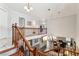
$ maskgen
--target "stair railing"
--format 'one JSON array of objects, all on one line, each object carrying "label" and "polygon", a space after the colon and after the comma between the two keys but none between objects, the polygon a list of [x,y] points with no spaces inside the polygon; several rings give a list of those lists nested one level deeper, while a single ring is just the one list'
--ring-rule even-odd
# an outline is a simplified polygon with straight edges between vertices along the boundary
[{"label": "stair railing", "polygon": [[25,43],[25,47],[27,47],[30,52],[35,56],[36,55],[42,55],[46,56],[46,54],[41,51],[37,50],[37,48],[33,49],[26,38],[23,36],[19,28],[15,22],[15,26],[13,23],[12,28],[12,44],[14,44],[16,48],[17,46],[18,48],[18,40],[20,40],[19,36],[20,38],[21,36],[21,40]]},{"label": "stair railing", "polygon": [[15,49],[15,47],[13,47],[0,51],[0,54],[7,52],[11,50]]}]

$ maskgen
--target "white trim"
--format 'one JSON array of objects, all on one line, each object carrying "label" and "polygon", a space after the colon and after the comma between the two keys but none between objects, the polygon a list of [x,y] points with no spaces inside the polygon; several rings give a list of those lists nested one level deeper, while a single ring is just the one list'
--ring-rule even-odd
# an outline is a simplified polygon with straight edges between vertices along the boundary
[{"label": "white trim", "polygon": [[5,11],[3,12],[7,12],[7,9],[4,8],[0,6],[0,10]]}]

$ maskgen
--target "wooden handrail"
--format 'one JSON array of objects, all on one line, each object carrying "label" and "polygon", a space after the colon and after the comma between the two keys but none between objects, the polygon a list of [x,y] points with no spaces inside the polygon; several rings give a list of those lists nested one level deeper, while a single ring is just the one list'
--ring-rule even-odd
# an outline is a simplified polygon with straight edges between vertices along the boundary
[{"label": "wooden handrail", "polygon": [[15,47],[13,47],[0,51],[0,54],[7,52],[11,50],[15,49]]},{"label": "wooden handrail", "polygon": [[[27,39],[26,40],[17,26],[17,24],[15,24],[15,28],[16,28],[20,36],[22,37],[23,41],[24,43],[25,41],[25,45],[29,50],[30,51],[33,53],[34,53],[34,50],[29,43]],[[41,55],[47,55],[41,51],[37,50],[37,52]]]},{"label": "wooden handrail", "polygon": [[36,55],[47,56],[47,54],[43,52],[36,48],[35,48],[33,52],[34,56]]},{"label": "wooden handrail", "polygon": [[47,56],[47,54],[43,52],[42,53],[39,49],[37,52],[37,53],[42,56]]}]

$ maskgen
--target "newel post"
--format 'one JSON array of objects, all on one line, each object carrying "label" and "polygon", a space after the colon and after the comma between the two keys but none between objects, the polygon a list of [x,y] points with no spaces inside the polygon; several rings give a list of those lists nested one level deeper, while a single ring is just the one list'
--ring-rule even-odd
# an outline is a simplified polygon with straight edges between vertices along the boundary
[{"label": "newel post", "polygon": [[16,26],[17,28],[17,23],[15,23],[15,33],[14,31],[15,37],[15,47],[18,47],[17,36],[17,31]]},{"label": "newel post", "polygon": [[33,56],[36,56],[37,54],[37,48],[35,47],[33,52]]},{"label": "newel post", "polygon": [[14,29],[15,31],[14,24],[12,24],[12,46],[14,43],[15,38],[13,37],[15,37],[14,32],[15,32]]}]

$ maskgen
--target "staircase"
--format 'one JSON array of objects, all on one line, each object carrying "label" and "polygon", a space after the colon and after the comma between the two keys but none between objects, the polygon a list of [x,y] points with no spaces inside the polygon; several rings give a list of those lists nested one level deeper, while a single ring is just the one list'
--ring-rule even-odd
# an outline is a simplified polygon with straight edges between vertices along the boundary
[{"label": "staircase", "polygon": [[[78,56],[79,54],[79,52],[73,51],[66,49],[58,48],[54,49],[50,49],[47,51],[42,51],[42,50],[35,47],[34,49],[31,45],[30,46],[28,39],[27,41],[27,37],[26,39],[21,32],[21,29],[23,28],[18,27],[16,23],[15,25],[12,25],[12,44],[7,44],[9,43],[3,44],[2,45],[4,46],[0,46],[0,56],[24,56],[25,54],[25,50],[26,48],[29,52],[29,56],[61,56],[66,55],[65,52],[67,51],[71,53],[71,57],[73,55]],[[23,47],[19,46],[19,40],[20,40],[23,42],[23,46],[22,44]],[[57,51],[58,52],[55,51],[56,49]],[[11,42],[11,41],[10,40],[10,42]],[[1,49],[1,47],[2,47],[2,48]],[[4,51],[4,49],[5,49],[5,50]],[[62,52],[61,53],[61,51],[62,51]]]}]

